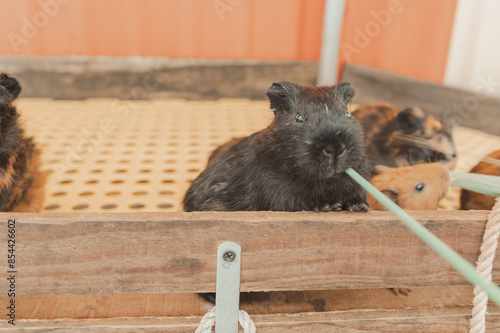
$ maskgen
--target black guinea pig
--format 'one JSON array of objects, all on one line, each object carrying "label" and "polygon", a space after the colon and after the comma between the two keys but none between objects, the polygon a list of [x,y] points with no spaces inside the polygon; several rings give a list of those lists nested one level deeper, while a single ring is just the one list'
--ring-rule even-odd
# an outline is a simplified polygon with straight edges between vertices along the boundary
[{"label": "black guinea pig", "polygon": [[32,138],[26,136],[19,119],[19,114],[13,102],[21,92],[21,86],[16,79],[0,72],[0,195],[0,211],[9,212],[37,212],[42,209],[44,199],[46,176],[41,170],[41,153]]},{"label": "black guinea pig", "polygon": [[184,198],[183,203],[185,211],[259,211],[263,210],[280,211],[369,211],[366,192],[344,172],[350,166],[369,181],[371,172],[370,165],[365,158],[363,132],[356,119],[349,113],[347,106],[354,95],[354,91],[350,83],[341,83],[335,86],[323,86],[319,87],[301,86],[287,82],[273,83],[267,93],[275,118],[268,127],[247,137],[233,140],[218,148],[210,158],[208,167],[193,181]]}]

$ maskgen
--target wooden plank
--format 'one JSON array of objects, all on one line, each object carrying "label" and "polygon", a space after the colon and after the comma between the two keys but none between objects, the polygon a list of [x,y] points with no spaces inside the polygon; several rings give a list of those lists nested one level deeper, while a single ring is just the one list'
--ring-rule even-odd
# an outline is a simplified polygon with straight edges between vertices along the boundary
[{"label": "wooden plank", "polygon": [[[321,213],[305,212],[291,213],[269,212],[201,212],[193,213],[58,213],[49,214],[0,213],[0,227],[5,245],[6,222],[9,217],[17,220],[16,247],[18,276],[17,287],[22,294],[85,294],[210,292],[215,290],[215,266],[217,245],[230,239],[243,247],[241,291],[320,290],[343,288],[359,288],[455,285],[467,284],[466,280],[389,212],[352,213]],[[488,211],[422,211],[410,213],[428,228],[471,262],[477,259]],[[496,256],[492,279],[500,279],[500,256]],[[0,290],[6,290],[7,279],[2,279]],[[2,260],[0,269],[6,271],[6,260]]]},{"label": "wooden plank", "polygon": [[[438,287],[417,287],[406,290],[406,294],[399,293],[395,294],[386,288],[378,289],[345,289],[313,291],[272,292],[242,293],[240,297],[240,308],[251,314],[268,314],[357,310],[368,309],[376,310],[387,309],[434,307],[472,306],[472,286],[440,286]],[[213,305],[195,294],[175,293],[177,294],[113,294],[91,295],[20,295],[16,296],[18,319],[58,319],[62,318],[73,319],[108,318],[126,317],[203,316]],[[8,304],[9,300],[7,296],[0,296],[0,304]]]},{"label": "wooden plank", "polygon": [[[0,66],[18,79],[23,89],[21,97],[29,97],[63,99],[67,100],[93,98],[143,99],[172,98],[198,99],[245,98],[267,100],[266,93],[273,82],[282,80],[308,84],[316,81],[317,61],[262,61],[238,59],[195,59],[144,57],[77,57],[32,57],[20,56],[10,57],[0,56]],[[272,112],[266,107],[263,112]],[[191,78],[189,82],[185,82],[187,77]]]},{"label": "wooden plank", "polygon": [[427,112],[446,120],[452,119],[459,125],[475,128],[496,135],[500,135],[500,122],[491,120],[500,118],[500,98],[492,96],[493,92],[498,93],[500,83],[490,78],[484,78],[484,85],[479,87],[474,91],[468,91],[445,86],[427,81],[408,77],[381,70],[354,64],[346,64],[342,74],[342,80],[352,82],[356,90],[354,102],[358,104],[367,104],[380,101],[386,101],[402,107],[418,106]]},{"label": "wooden plank", "polygon": [[[261,315],[251,316],[259,333],[302,332],[330,333],[334,329],[347,333],[361,332],[396,333],[418,332],[423,333],[428,332],[453,333],[469,331],[470,306],[450,308],[416,309],[409,310],[405,309],[385,311],[371,311],[367,310],[311,313]],[[26,332],[39,332],[51,330],[62,330],[69,333],[80,332],[170,332],[174,333],[187,332],[193,332],[199,324],[200,317],[185,317],[127,318],[72,320],[68,319],[54,320],[18,320],[15,328],[4,321],[0,322],[0,332],[17,332],[21,327]],[[498,332],[500,328],[500,317],[499,308],[495,306],[490,306],[486,319],[487,332]]]}]

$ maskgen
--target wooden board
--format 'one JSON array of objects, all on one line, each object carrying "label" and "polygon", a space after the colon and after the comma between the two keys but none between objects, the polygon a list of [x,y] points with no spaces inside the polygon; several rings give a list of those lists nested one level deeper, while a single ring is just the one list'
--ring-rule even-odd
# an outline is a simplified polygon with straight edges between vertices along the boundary
[{"label": "wooden board", "polygon": [[[396,333],[419,332],[419,333],[434,332],[446,333],[469,332],[470,307],[455,307],[457,308],[399,310],[379,311],[357,311],[291,314],[257,315],[251,317],[255,324],[259,333],[304,332],[330,333],[334,330],[347,333],[361,332]],[[193,332],[199,324],[200,317],[177,317],[126,318],[74,320],[67,319],[55,320],[19,320],[16,327],[9,325],[4,321],[0,322],[0,332],[17,332],[21,326],[24,332],[62,331],[70,333],[79,332],[167,332],[172,333]],[[491,306],[487,317],[487,332],[498,332],[500,328],[500,319],[499,308]]]},{"label": "wooden board", "polygon": [[424,110],[445,120],[453,119],[457,124],[478,129],[496,135],[500,135],[500,122],[491,120],[500,118],[500,98],[492,97],[492,91],[498,90],[498,82],[489,78],[484,78],[484,85],[471,92],[417,79],[411,78],[385,71],[353,64],[346,64],[342,74],[342,81],[352,82],[356,90],[354,102],[358,104],[365,104],[382,101],[386,101],[402,107],[419,106]]},{"label": "wooden board", "polygon": [[[347,289],[312,291],[242,293],[240,297],[240,308],[251,314],[267,314],[313,312],[357,310],[407,309],[429,307],[437,308],[459,306],[472,306],[472,286],[441,286],[437,287],[416,287],[404,290],[405,294],[393,292],[388,288],[370,289]],[[77,319],[132,317],[164,317],[203,316],[213,305],[195,294],[113,294],[91,295],[19,295],[15,298],[18,303],[17,319],[58,319],[62,318]],[[9,300],[6,296],[0,296],[0,304],[8,304]]]},{"label": "wooden board", "polygon": [[266,93],[273,82],[288,81],[304,84],[313,84],[316,80],[318,66],[316,61],[223,59],[140,57],[89,57],[83,56],[73,57],[0,56],[0,67],[18,79],[23,89],[21,98],[49,98],[69,100],[100,98],[134,99],[138,100],[182,98],[189,99],[213,100],[223,98],[247,98],[267,101]]},{"label": "wooden board", "polygon": [[[453,285],[468,284],[466,280],[389,212],[349,213],[212,212],[194,213],[104,213],[0,214],[0,230],[6,230],[6,219],[15,218],[17,222],[17,269],[19,273],[17,285],[21,294],[51,294],[184,293],[214,291],[216,250],[219,243],[229,240],[238,242],[243,248],[241,291],[319,290],[345,288],[368,288]],[[431,231],[471,262],[477,259],[488,211],[424,211],[410,213]],[[497,255],[493,271],[493,280],[500,279],[500,259]],[[0,287],[4,291],[7,283],[3,278]],[[2,261],[0,268],[6,272],[6,261]],[[5,244],[6,233],[1,233]]]}]

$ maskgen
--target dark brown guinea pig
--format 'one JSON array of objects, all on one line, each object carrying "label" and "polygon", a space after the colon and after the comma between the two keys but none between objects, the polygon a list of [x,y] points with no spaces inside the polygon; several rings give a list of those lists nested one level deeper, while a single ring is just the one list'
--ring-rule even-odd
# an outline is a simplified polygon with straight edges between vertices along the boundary
[{"label": "dark brown guinea pig", "polygon": [[[463,189],[462,190],[460,200],[462,210],[468,210],[472,209],[477,210],[490,210],[493,208],[495,201],[495,197]],[[471,173],[475,173],[487,175],[500,176],[500,150],[498,150],[488,155],[489,158],[497,160],[497,163],[493,164],[486,161],[481,161],[474,167],[470,171]]]},{"label": "dark brown guinea pig", "polygon": [[395,106],[387,103],[377,103],[362,106],[353,112],[353,116],[357,119],[363,128],[365,135],[365,144],[368,157],[374,165],[383,165],[391,167],[398,167],[431,162],[440,162],[445,164],[452,170],[456,165],[456,152],[451,133],[453,128],[434,117],[426,114],[418,107],[409,108],[402,110]]},{"label": "dark brown guinea pig", "polygon": [[185,196],[183,203],[185,211],[248,211],[252,210],[295,211],[338,211],[342,210],[355,211],[367,211],[369,207],[366,201],[366,192],[344,172],[347,168],[352,167],[364,177],[370,179],[370,166],[364,155],[363,134],[361,128],[356,120],[347,110],[347,105],[355,94],[349,83],[342,83],[336,86],[324,86],[320,87],[300,86],[287,82],[273,84],[267,92],[275,117],[271,124],[265,129],[244,138],[234,139],[214,152],[208,166],[192,183]]},{"label": "dark brown guinea pig", "polygon": [[2,73],[0,77],[0,176],[0,211],[36,212],[42,209],[44,197],[44,187],[46,179],[45,175],[40,171],[40,152],[36,147],[32,138],[24,136],[24,132],[19,123],[19,115],[15,107],[12,103],[20,93],[21,88],[17,80]]},{"label": "dark brown guinea pig", "polygon": [[[426,163],[406,167],[392,168],[376,166],[371,184],[383,193],[402,208],[406,210],[433,210],[437,209],[439,201],[445,196],[450,185],[449,172],[448,167],[440,163]],[[373,210],[386,210],[386,208],[372,196],[368,193],[368,202]]]},{"label": "dark brown guinea pig", "polygon": [[232,146],[242,139],[243,138],[234,138],[229,141],[218,147],[211,153],[208,159],[207,166],[207,167],[211,164],[221,155]]}]

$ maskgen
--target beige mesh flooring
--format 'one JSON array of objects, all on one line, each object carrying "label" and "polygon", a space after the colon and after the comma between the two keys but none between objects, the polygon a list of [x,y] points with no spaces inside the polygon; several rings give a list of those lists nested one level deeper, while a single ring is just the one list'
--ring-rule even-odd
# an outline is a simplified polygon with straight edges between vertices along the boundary
[{"label": "beige mesh flooring", "polygon": [[[100,99],[80,101],[56,101],[48,99],[22,99],[17,102],[28,134],[34,136],[43,151],[43,166],[50,174],[46,190],[45,211],[180,211],[183,195],[192,180],[203,170],[209,153],[217,146],[232,138],[247,135],[265,127],[273,117],[268,102],[243,100],[197,101],[174,100],[132,101],[120,101],[112,99]],[[460,127],[454,134],[460,159],[455,171],[468,171],[483,155],[500,148],[500,137]],[[458,191],[453,189],[442,203],[442,208],[455,210],[458,206]]]}]

